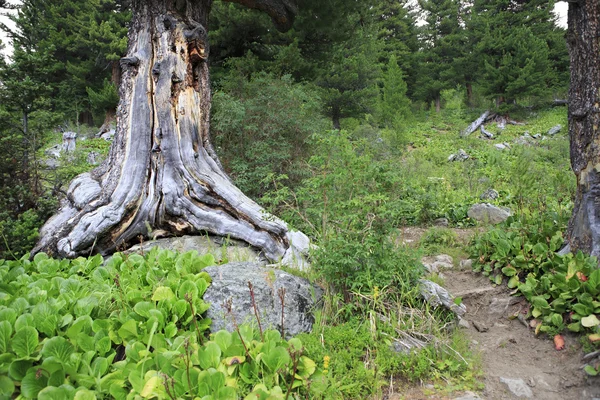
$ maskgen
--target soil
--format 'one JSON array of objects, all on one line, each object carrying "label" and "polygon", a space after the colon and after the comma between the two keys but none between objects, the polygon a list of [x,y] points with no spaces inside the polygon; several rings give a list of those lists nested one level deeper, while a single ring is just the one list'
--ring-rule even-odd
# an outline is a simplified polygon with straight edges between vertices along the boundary
[{"label": "soil", "polygon": [[[514,316],[526,310],[528,305],[524,298],[512,296],[507,286],[493,286],[488,277],[472,272],[470,268],[456,268],[443,272],[446,289],[456,297],[461,297],[467,308],[464,318],[468,323],[468,327],[462,327],[471,341],[473,349],[480,355],[484,374],[483,382],[486,389],[471,398],[468,393],[465,398],[495,400],[526,398],[515,395],[501,379],[520,379],[531,392],[530,398],[548,400],[585,400],[600,399],[600,378],[588,377],[583,369],[581,336],[565,334],[565,349],[560,351],[555,350],[552,339],[542,335],[536,336],[534,330]],[[401,240],[417,244],[426,228],[402,228]],[[427,390],[412,390],[398,398],[415,399],[441,399],[448,398],[431,394],[426,394]],[[463,244],[476,230],[455,229]],[[464,394],[457,394],[450,399],[463,398]],[[456,265],[461,260],[455,260]]]}]

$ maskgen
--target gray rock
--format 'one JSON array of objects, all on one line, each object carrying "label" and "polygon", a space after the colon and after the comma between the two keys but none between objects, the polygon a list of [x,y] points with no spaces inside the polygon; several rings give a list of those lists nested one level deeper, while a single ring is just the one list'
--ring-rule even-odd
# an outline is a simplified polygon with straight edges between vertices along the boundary
[{"label": "gray rock", "polygon": [[421,262],[426,269],[430,273],[438,273],[442,270],[451,269],[453,268],[453,260],[451,256],[443,254],[433,257],[422,257]]},{"label": "gray rock", "polygon": [[539,134],[534,134],[533,137],[535,139],[542,139],[542,135],[538,133]]},{"label": "gray rock", "polygon": [[98,165],[99,163],[100,154],[97,152],[93,151],[89,153],[88,152],[87,159],[88,164],[93,165]]},{"label": "gray rock", "polygon": [[453,258],[449,255],[445,254],[441,254],[434,257],[435,261],[447,264],[449,264],[452,268],[453,264]]},{"label": "gray rock", "polygon": [[471,157],[462,149],[459,149],[458,153],[454,154],[452,154],[448,157],[448,161],[465,161]]},{"label": "gray rock", "polygon": [[[134,246],[127,250],[126,253],[141,252],[148,252],[153,246],[178,252],[186,252],[191,250],[195,250],[200,254],[213,254],[217,260],[221,261],[226,260],[229,262],[246,261],[264,263],[264,261],[255,250],[243,242],[231,239],[222,238],[217,236],[184,236],[180,237],[163,238],[144,242],[143,244]],[[156,239],[163,231],[156,231],[149,233]]]},{"label": "gray rock", "polygon": [[57,159],[61,157],[61,150],[62,146],[61,144],[57,144],[45,150],[45,154],[50,157]]},{"label": "gray rock", "polygon": [[473,325],[478,332],[483,333],[488,331],[489,329],[483,322],[473,321]]},{"label": "gray rock", "polygon": [[510,304],[511,304],[510,299],[497,298],[493,298],[490,303],[489,307],[488,308],[488,313],[493,314],[504,314],[507,310]]},{"label": "gray rock", "polygon": [[496,190],[492,189],[487,189],[485,192],[480,195],[480,200],[495,200],[499,198],[499,194]]},{"label": "gray rock", "polygon": [[469,329],[470,328],[470,324],[468,320],[461,318],[459,318],[458,322],[458,326],[465,329]]},{"label": "gray rock", "polygon": [[562,130],[562,125],[558,124],[557,125],[548,130],[547,135],[552,136],[556,135],[558,133]]},{"label": "gray rock", "polygon": [[447,218],[438,218],[433,221],[433,225],[436,226],[447,227],[449,224],[449,222]]},{"label": "gray rock", "polygon": [[466,392],[465,392],[463,396],[455,398],[454,400],[481,400],[483,399],[476,394],[472,392],[468,391]]},{"label": "gray rock", "polygon": [[460,316],[464,315],[466,312],[466,308],[464,304],[458,305],[454,303],[454,297],[444,288],[431,281],[422,279],[418,281],[420,282],[419,289],[421,295],[428,303],[434,307],[437,307],[441,305]]},{"label": "gray rock", "polygon": [[468,270],[472,269],[473,261],[474,260],[468,259],[466,260],[461,260],[459,264],[460,269],[468,269]]},{"label": "gray rock", "polygon": [[469,217],[481,222],[495,224],[505,221],[511,214],[510,210],[504,208],[500,208],[495,206],[488,203],[480,203],[474,205],[468,210],[467,214]]},{"label": "gray rock", "polygon": [[522,379],[516,379],[500,377],[500,382],[506,384],[509,390],[514,396],[518,397],[533,398],[533,392]]},{"label": "gray rock", "polygon": [[505,145],[501,143],[498,143],[494,145],[495,148],[499,150],[505,150],[509,148]]},{"label": "gray rock", "polygon": [[109,142],[113,140],[115,135],[115,129],[112,129],[108,131],[101,134],[100,137],[101,138]]},{"label": "gray rock", "polygon": [[[226,328],[230,332],[234,330],[233,317],[237,324],[248,323],[257,325],[252,304],[248,282],[252,283],[255,300],[263,329],[276,329],[281,330],[282,310],[280,294],[282,289],[285,289],[283,317],[283,325],[286,337],[310,331],[314,322],[313,311],[322,296],[323,290],[313,285],[307,280],[290,274],[281,270],[264,267],[257,263],[231,263],[219,266],[208,267],[203,270],[212,277],[212,283],[204,295],[204,300],[211,305],[206,315],[212,320],[211,332]],[[227,312],[225,304],[231,299],[231,315]]]},{"label": "gray rock", "polygon": [[76,144],[77,132],[68,131],[64,132],[62,138],[63,140],[61,148],[61,151],[67,153],[75,151],[76,147]]}]

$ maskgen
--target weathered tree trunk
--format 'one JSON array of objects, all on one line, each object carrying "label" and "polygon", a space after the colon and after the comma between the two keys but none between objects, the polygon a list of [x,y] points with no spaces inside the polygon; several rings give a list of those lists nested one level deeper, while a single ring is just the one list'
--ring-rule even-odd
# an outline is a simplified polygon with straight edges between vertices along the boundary
[{"label": "weathered tree trunk", "polygon": [[[224,172],[209,140],[209,116],[211,99],[207,61],[208,49],[206,26],[212,0],[134,0],[128,54],[120,61],[123,68],[120,89],[121,100],[118,109],[117,132],[107,160],[93,172],[81,175],[73,181],[59,213],[49,220],[41,231],[41,239],[33,252],[45,251],[60,257],[73,257],[94,252],[106,254],[140,241],[138,237],[149,237],[153,230],[175,235],[208,233],[240,239],[262,250],[267,258],[275,260],[283,256],[289,246],[287,226],[284,222],[268,214],[233,185]],[[257,8],[266,7],[263,0],[254,0],[248,5]],[[283,26],[292,20],[281,17],[278,22]]]},{"label": "weathered tree trunk", "polygon": [[438,115],[441,111],[441,98],[439,94],[438,94],[435,99],[435,110]]},{"label": "weathered tree trunk", "polygon": [[599,41],[600,29],[600,2],[596,0],[580,0],[576,2],[570,2],[568,14],[568,41],[571,64],[571,77],[568,108],[571,165],[577,179],[577,189],[573,213],[568,229],[568,240],[572,251],[581,250],[591,255],[600,256],[600,134],[599,130],[600,122],[600,46]]}]

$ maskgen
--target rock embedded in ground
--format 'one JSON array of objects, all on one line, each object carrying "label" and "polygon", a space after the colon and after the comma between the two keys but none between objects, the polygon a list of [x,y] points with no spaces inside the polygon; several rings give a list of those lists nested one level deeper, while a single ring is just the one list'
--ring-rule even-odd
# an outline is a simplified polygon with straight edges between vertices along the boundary
[{"label": "rock embedded in ground", "polygon": [[449,223],[448,219],[446,218],[438,218],[433,221],[433,225],[436,226],[444,227],[448,227]]},{"label": "rock embedded in ground", "polygon": [[548,130],[547,135],[552,136],[556,135],[558,133],[562,130],[562,125],[558,124],[557,125]]},{"label": "rock embedded in ground", "polygon": [[468,259],[466,260],[461,260],[459,265],[460,269],[466,269],[470,270],[472,269],[473,261],[474,260]]},{"label": "rock embedded in ground", "polygon": [[506,220],[511,214],[510,210],[503,208],[498,207],[488,203],[479,203],[474,205],[468,210],[467,215],[471,218],[477,221],[493,224],[497,224],[502,222]]},{"label": "rock embedded in ground", "polygon": [[454,400],[481,400],[483,399],[476,394],[472,392],[468,391],[461,396],[453,399]]},{"label": "rock embedded in ground", "polygon": [[438,273],[443,270],[452,269],[454,265],[453,264],[453,260],[451,256],[445,254],[441,254],[434,257],[428,256],[429,257],[424,257],[420,260],[429,273]]},{"label": "rock embedded in ground", "polygon": [[500,377],[500,382],[504,383],[508,388],[511,393],[515,396],[521,398],[521,397],[526,398],[533,398],[533,392],[522,379],[516,379]]},{"label": "rock embedded in ground", "polygon": [[489,328],[483,322],[473,321],[473,325],[478,332],[483,333],[489,331]]},{"label": "rock embedded in ground", "polygon": [[280,295],[280,290],[285,289],[283,316],[283,325],[285,336],[289,337],[304,332],[309,332],[314,322],[313,311],[322,297],[322,289],[312,284],[307,280],[277,269],[264,267],[257,263],[244,262],[208,267],[203,270],[212,277],[212,283],[207,290],[203,299],[211,305],[206,315],[212,320],[211,332],[226,329],[230,332],[234,330],[234,324],[231,317],[226,310],[225,303],[231,299],[231,312],[237,324],[248,323],[256,325],[256,320],[252,303],[248,282],[252,283],[255,299],[263,329],[274,329],[281,330],[282,310]]},{"label": "rock embedded in ground", "polygon": [[491,189],[488,189],[480,195],[480,200],[495,200],[499,198],[499,194],[496,190],[489,188]]},{"label": "rock embedded in ground", "polygon": [[448,161],[465,161],[471,157],[462,149],[459,149],[459,152],[455,154],[451,154],[448,158]]}]

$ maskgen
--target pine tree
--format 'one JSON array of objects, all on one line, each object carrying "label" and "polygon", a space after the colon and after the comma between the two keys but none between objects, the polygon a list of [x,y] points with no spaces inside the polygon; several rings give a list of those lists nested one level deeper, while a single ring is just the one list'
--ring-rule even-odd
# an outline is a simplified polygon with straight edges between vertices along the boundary
[{"label": "pine tree", "polygon": [[383,86],[380,106],[381,120],[384,126],[391,128],[396,128],[400,126],[400,122],[408,118],[410,111],[410,100],[406,97],[407,89],[407,85],[403,77],[403,73],[396,60],[396,56],[392,54],[387,65],[386,71],[383,76]]},{"label": "pine tree", "polygon": [[544,96],[565,77],[565,61],[567,56],[563,32],[555,25],[555,18],[552,13],[554,2],[543,0],[520,1],[514,0],[475,0],[472,9],[472,17],[468,24],[476,44],[475,52],[480,61],[480,84],[487,96],[496,99],[497,103],[513,103],[523,98]]},{"label": "pine tree", "polygon": [[464,41],[464,30],[459,18],[461,8],[459,0],[420,0],[419,5],[424,13],[426,22],[421,31],[422,50],[418,55],[418,72],[415,96],[426,103],[434,102],[436,111],[440,112],[441,102],[441,91],[455,87],[462,82],[462,76],[457,73],[457,66],[454,61],[461,57],[463,49],[462,45]]}]

